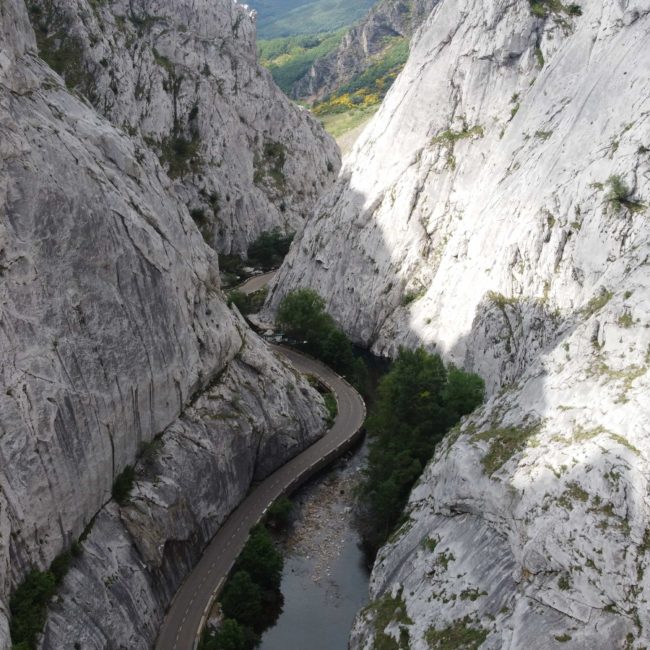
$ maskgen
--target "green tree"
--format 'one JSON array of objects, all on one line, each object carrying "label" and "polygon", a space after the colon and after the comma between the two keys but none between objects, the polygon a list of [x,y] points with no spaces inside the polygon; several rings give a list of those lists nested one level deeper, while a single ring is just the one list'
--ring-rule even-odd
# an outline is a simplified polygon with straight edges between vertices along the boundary
[{"label": "green tree", "polygon": [[485,391],[485,383],[481,377],[473,373],[468,373],[450,364],[448,368],[448,377],[443,398],[447,409],[448,425],[452,426],[463,416],[469,414],[483,402]]},{"label": "green tree", "polygon": [[[284,234],[276,228],[275,230],[264,232],[252,243],[248,246],[247,256],[250,263],[259,266],[265,270],[276,268],[280,265],[288,252],[295,234]],[[276,153],[271,144],[266,147],[270,147],[268,155],[281,157],[282,151]]]},{"label": "green tree", "polygon": [[348,374],[354,368],[355,360],[351,343],[345,334],[332,323],[332,327],[324,334],[319,346],[320,348],[318,356],[325,363],[333,368],[338,372]]},{"label": "green tree", "polygon": [[363,393],[368,381],[367,371],[362,360],[355,356],[352,344],[343,331],[338,327],[333,319],[325,310],[325,302],[313,289],[303,288],[289,293],[282,301],[278,310],[277,323],[288,336],[296,340],[298,345],[347,377]]},{"label": "green tree", "polygon": [[285,528],[290,523],[293,507],[293,503],[287,496],[280,496],[270,507],[267,514],[267,518],[270,525],[276,528]]},{"label": "green tree", "polygon": [[251,643],[250,630],[245,627],[232,618],[225,618],[218,630],[202,645],[201,650],[249,650],[255,647],[255,643]]},{"label": "green tree", "polygon": [[279,590],[283,566],[283,557],[276,547],[268,530],[262,525],[257,525],[252,530],[249,538],[236,563],[236,570],[247,572],[251,579],[263,590]]},{"label": "green tree", "polygon": [[241,624],[254,629],[257,625],[262,612],[262,590],[259,585],[254,582],[248,572],[244,570],[238,570],[229,580],[223,592],[221,599],[221,605],[224,615],[228,618],[234,619]]},{"label": "green tree", "polygon": [[133,466],[127,465],[121,473],[115,479],[112,490],[112,497],[119,505],[125,505],[128,501],[135,479],[135,470]]},{"label": "green tree", "polygon": [[433,454],[435,447],[461,416],[469,413],[483,401],[484,385],[480,377],[451,366],[447,369],[439,356],[430,354],[421,348],[416,350],[401,349],[391,369],[380,381],[377,393],[377,399],[367,422],[367,429],[371,438],[365,477],[361,490],[361,525],[365,548],[372,556],[386,540],[400,519],[410,491]]},{"label": "green tree", "polygon": [[313,289],[303,288],[287,294],[280,304],[277,315],[277,322],[281,329],[289,336],[299,341],[306,340],[309,348],[313,349],[314,353],[319,353],[321,349],[321,342],[335,326],[333,320],[325,310],[325,302]]}]

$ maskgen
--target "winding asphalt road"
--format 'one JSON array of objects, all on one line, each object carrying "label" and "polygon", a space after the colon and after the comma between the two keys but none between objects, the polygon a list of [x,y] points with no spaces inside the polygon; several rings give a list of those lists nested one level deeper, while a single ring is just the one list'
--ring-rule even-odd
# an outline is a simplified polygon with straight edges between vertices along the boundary
[{"label": "winding asphalt road", "polygon": [[357,391],[325,365],[287,348],[270,346],[277,353],[287,358],[296,369],[315,376],[332,390],[338,402],[338,414],[333,426],[322,438],[277,470],[254,489],[249,495],[231,514],[211,541],[198,564],[187,577],[175,597],[165,618],[156,643],[156,650],[192,650],[196,645],[207,616],[248,536],[250,530],[264,515],[269,507],[278,497],[289,493],[352,446],[360,438],[366,412],[364,403]]},{"label": "winding asphalt road", "polygon": [[250,278],[239,286],[235,287],[235,289],[247,295],[260,290],[270,283],[277,273],[277,270],[273,270],[262,275],[255,276]]}]

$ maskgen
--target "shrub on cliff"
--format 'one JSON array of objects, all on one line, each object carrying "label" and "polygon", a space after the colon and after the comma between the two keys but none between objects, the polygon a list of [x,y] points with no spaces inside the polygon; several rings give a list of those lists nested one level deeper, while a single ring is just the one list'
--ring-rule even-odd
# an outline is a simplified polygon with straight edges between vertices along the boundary
[{"label": "shrub on cliff", "polygon": [[129,498],[135,479],[135,470],[132,465],[127,465],[121,473],[116,478],[113,484],[112,491],[112,498],[120,505],[125,505]]},{"label": "shrub on cliff", "polygon": [[249,264],[260,267],[265,270],[269,270],[279,267],[288,252],[294,237],[293,233],[287,234],[283,234],[280,230],[276,229],[271,231],[261,233],[257,239],[249,245],[247,255]]}]

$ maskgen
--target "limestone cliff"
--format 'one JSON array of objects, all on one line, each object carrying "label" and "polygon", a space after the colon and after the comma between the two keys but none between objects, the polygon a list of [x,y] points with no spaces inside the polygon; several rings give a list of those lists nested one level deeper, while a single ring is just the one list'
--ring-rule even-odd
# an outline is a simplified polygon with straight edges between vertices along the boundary
[{"label": "limestone cliff", "polygon": [[[0,384],[0,648],[9,648],[6,608],[9,592],[32,567],[44,568],[84,532],[84,553],[74,564],[47,627],[44,647],[150,647],[162,614],[177,585],[228,512],[245,494],[252,480],[268,473],[323,432],[324,412],[319,396],[290,368],[276,358],[225,304],[220,288],[216,254],[207,245],[157,158],[142,142],[118,130],[67,87],[36,54],[36,42],[22,0],[5,0],[0,6]],[[114,478],[140,456],[133,501],[122,509],[109,501]]]},{"label": "limestone cliff", "polygon": [[206,240],[220,252],[245,253],[248,244],[263,231],[278,228],[286,232],[298,230],[321,193],[335,178],[341,161],[335,143],[306,111],[292,104],[273,83],[268,72],[256,64],[255,21],[249,9],[230,0],[111,0],[103,3],[89,0],[38,0],[28,3],[41,55],[66,81],[67,85],[87,97],[99,112],[128,134],[138,134],[157,152],[181,199],[190,209]]},{"label": "limestone cliff", "polygon": [[293,85],[291,95],[296,98],[303,99],[313,102],[320,100],[361,74],[380,58],[395,39],[411,37],[417,28],[430,12],[436,0],[382,0],[356,25],[349,30],[336,50],[316,60],[307,73]]},{"label": "limestone cliff", "polygon": [[485,377],[491,397],[487,405],[446,440],[411,497],[409,522],[380,555],[372,576],[371,595],[376,602],[358,618],[351,647],[368,648],[385,634],[412,648],[442,647],[460,635],[483,648],[642,647],[650,640],[648,609],[650,516],[648,508],[650,347],[649,209],[650,197],[650,6],[646,0],[627,0],[565,5],[553,2],[441,0],[415,37],[409,62],[348,159],[335,190],[323,200],[281,270],[269,305],[272,310],[289,289],[308,284],[325,296],[330,311],[354,339],[380,354],[393,355],[399,345],[422,345]]}]

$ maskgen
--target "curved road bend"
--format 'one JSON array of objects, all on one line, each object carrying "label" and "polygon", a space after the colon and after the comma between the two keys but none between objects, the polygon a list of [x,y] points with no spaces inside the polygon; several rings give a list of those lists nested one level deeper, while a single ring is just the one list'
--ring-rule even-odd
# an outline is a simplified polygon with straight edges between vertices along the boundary
[{"label": "curved road bend", "polygon": [[193,650],[199,630],[205,624],[205,617],[224,583],[233,564],[246,542],[249,531],[261,518],[270,504],[280,496],[291,491],[350,447],[358,439],[365,417],[365,405],[358,392],[326,366],[289,349],[271,346],[273,350],[285,356],[300,372],[312,374],[328,385],[335,395],[338,403],[338,415],[332,428],[318,441],[270,475],[232,512],[211,541],[197,565],[187,577],[174,598],[160,630],[155,650]]},{"label": "curved road bend", "polygon": [[250,278],[240,285],[233,288],[233,289],[248,295],[256,292],[264,288],[274,278],[278,271],[274,270],[261,275],[255,276]]}]

